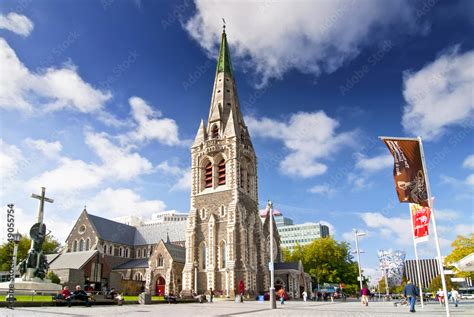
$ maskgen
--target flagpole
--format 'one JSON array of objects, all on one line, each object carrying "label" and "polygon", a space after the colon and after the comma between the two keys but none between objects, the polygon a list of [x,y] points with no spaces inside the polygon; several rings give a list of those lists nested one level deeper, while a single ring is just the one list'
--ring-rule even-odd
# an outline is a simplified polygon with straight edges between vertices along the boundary
[{"label": "flagpole", "polygon": [[422,163],[425,178],[426,182],[426,186],[428,199],[428,204],[431,210],[431,218],[433,222],[433,231],[434,235],[438,259],[438,263],[441,276],[442,285],[443,287],[446,316],[448,317],[450,316],[449,303],[445,277],[440,248],[437,230],[435,212],[433,207],[432,202],[429,179],[427,174],[426,165],[422,141],[421,137],[418,137],[419,144]]},{"label": "flagpole", "polygon": [[421,272],[417,250],[417,244],[415,240],[413,217],[411,207],[412,204],[409,204],[410,216],[412,227],[412,233],[413,237],[414,249],[416,265],[417,275],[419,288],[420,292],[421,306],[422,311],[424,309],[423,292],[421,276]]}]

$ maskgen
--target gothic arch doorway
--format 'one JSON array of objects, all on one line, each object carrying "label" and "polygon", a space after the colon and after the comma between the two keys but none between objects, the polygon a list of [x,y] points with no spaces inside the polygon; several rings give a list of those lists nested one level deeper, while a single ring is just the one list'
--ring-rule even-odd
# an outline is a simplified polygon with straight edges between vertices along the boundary
[{"label": "gothic arch doorway", "polygon": [[161,276],[160,275],[156,281],[155,288],[156,295],[164,295],[165,293],[165,289],[166,283],[165,279]]}]

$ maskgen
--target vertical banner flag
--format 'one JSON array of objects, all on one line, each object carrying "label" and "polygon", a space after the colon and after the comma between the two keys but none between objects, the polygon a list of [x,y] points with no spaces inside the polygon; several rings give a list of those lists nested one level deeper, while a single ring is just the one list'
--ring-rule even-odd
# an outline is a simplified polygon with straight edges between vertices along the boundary
[{"label": "vertical banner flag", "polygon": [[419,141],[418,139],[398,138],[388,138],[382,137],[382,139],[388,148],[394,158],[394,167],[393,172],[396,189],[397,194],[400,202],[413,203],[428,207],[428,202],[426,182],[424,173]]},{"label": "vertical banner flag", "polygon": [[413,231],[413,235],[415,243],[423,242],[428,240],[429,235],[428,230],[429,223],[430,221],[431,211],[429,207],[425,207],[417,204],[410,204],[410,210],[412,219]]}]

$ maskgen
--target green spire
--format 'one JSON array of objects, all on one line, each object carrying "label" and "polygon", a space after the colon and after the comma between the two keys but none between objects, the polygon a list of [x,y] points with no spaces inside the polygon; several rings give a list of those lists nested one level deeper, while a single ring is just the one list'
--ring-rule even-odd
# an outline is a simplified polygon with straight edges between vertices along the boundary
[{"label": "green spire", "polygon": [[218,62],[217,69],[217,73],[223,72],[226,73],[230,74],[232,77],[233,71],[232,73],[232,68],[229,49],[228,46],[226,37],[225,28],[224,29],[222,35]]}]

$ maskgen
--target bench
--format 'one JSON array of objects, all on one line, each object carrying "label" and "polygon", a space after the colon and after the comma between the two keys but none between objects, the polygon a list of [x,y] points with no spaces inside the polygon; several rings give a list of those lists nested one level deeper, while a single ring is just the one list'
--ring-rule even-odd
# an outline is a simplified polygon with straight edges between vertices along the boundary
[{"label": "bench", "polygon": [[69,300],[62,298],[60,298],[56,296],[52,296],[52,300],[55,304],[57,306],[66,305],[70,306],[78,304],[84,304],[88,307],[90,307],[94,302],[95,304],[95,299],[91,297],[90,296],[88,302],[84,301],[86,300],[75,299]]},{"label": "bench", "polygon": [[177,298],[176,296],[168,295],[169,296],[164,296],[165,302],[166,300],[169,304],[172,303],[177,303]]}]

